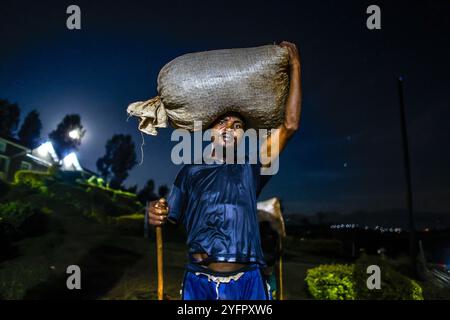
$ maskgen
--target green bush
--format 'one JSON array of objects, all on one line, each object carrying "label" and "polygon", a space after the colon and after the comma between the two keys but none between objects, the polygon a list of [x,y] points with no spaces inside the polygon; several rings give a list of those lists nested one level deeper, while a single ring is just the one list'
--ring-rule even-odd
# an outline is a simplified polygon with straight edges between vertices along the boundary
[{"label": "green bush", "polygon": [[[403,275],[396,271],[388,260],[377,257],[362,256],[354,265],[323,265],[307,270],[306,283],[309,291],[313,298],[317,299],[332,300],[352,299],[369,300],[423,300],[423,291],[421,286],[415,281]],[[371,265],[376,265],[380,267],[381,275],[381,289],[373,289],[371,290],[367,288],[367,281],[369,274],[367,274],[367,267]]]},{"label": "green bush", "polygon": [[34,211],[31,205],[27,203],[17,202],[8,202],[0,205],[0,219],[3,221],[8,223],[15,228],[19,228],[22,223],[34,213]]},{"label": "green bush", "polygon": [[46,230],[47,222],[47,217],[50,211],[47,207],[41,210],[34,208],[31,204],[20,202],[12,201],[6,203],[0,204],[0,222],[2,223],[5,236],[12,239],[16,239],[25,236],[34,236],[40,234]]},{"label": "green bush", "polygon": [[411,300],[424,300],[423,296],[423,292],[422,288],[416,281],[412,280],[409,281],[411,281],[412,289]]},{"label": "green bush", "polygon": [[344,265],[336,264],[334,265],[322,265],[308,270],[307,275],[305,280],[310,293],[314,299],[329,300],[354,300],[356,297],[352,280],[353,270],[353,266],[349,265]]},{"label": "green bush", "polygon": [[49,180],[53,177],[48,173],[26,170],[20,170],[15,173],[14,180],[14,184],[21,184],[26,185],[33,189],[37,190],[41,193],[48,194],[48,188],[45,180]]},{"label": "green bush", "polygon": [[[356,262],[354,276],[355,288],[358,299],[371,300],[423,300],[422,289],[418,283],[405,276],[396,270],[394,262],[390,261],[385,258],[374,256],[363,255]],[[381,275],[381,289],[377,289],[369,290],[367,287],[367,277],[368,279],[367,268],[371,265],[376,265],[380,267]]]}]

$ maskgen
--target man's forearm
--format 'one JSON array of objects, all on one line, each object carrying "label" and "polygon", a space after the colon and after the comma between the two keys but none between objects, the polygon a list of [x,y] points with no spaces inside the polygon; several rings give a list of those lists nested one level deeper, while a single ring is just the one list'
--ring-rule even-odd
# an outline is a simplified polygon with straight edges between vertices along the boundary
[{"label": "man's forearm", "polygon": [[301,76],[300,63],[295,65],[291,65],[290,76],[290,85],[288,98],[286,104],[284,126],[288,133],[292,134],[298,129],[300,120],[302,94],[301,89]]},{"label": "man's forearm", "polygon": [[270,167],[273,160],[277,158],[284,149],[288,141],[297,130],[299,126],[302,100],[301,83],[301,75],[300,58],[296,46],[291,43],[283,41],[280,45],[287,49],[289,53],[290,82],[288,96],[286,101],[284,121],[276,130],[271,131],[271,133],[263,143],[260,149],[260,156],[264,167]]}]

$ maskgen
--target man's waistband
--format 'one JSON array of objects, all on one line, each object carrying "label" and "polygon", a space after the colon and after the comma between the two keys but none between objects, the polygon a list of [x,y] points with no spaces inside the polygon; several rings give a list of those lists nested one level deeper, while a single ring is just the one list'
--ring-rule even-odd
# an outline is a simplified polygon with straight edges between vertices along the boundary
[{"label": "man's waistband", "polygon": [[258,270],[260,267],[260,265],[255,263],[248,264],[234,271],[226,272],[220,272],[209,269],[208,267],[200,264],[192,263],[188,263],[185,269],[189,272],[206,274],[215,277],[232,277],[237,275],[241,273],[250,272],[248,271]]},{"label": "man's waistband", "polygon": [[230,254],[228,255],[211,255],[201,260],[199,260],[193,256],[200,253],[188,252],[188,259],[189,263],[193,264],[197,264],[206,265],[213,262],[237,263],[240,264],[261,264],[265,265],[265,262],[261,260],[254,256],[238,256]]}]

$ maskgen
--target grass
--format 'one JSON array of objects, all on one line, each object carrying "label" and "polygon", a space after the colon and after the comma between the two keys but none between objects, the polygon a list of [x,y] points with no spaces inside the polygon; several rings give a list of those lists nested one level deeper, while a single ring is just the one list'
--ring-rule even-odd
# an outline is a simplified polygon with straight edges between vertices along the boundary
[{"label": "grass", "polygon": [[[135,299],[156,299],[156,246],[154,241],[141,237],[142,232],[134,235],[126,234],[109,225],[104,225],[83,216],[69,205],[52,207],[54,221],[52,231],[42,236],[24,239],[16,243],[19,255],[13,259],[5,261],[0,265],[0,295],[5,299],[118,299],[122,300]],[[311,255],[305,257],[289,251],[284,262],[285,283],[285,295],[287,299],[304,299],[308,298],[303,284],[307,269],[325,261],[322,257],[317,258]],[[183,278],[186,253],[184,243],[165,241],[164,246],[165,293],[172,299],[179,299],[179,292]],[[70,291],[66,289],[65,284],[67,278],[66,267],[73,264],[79,265],[82,273],[82,291]],[[133,218],[139,219],[139,215],[134,215]]]},{"label": "grass", "polygon": [[[0,263],[0,299],[156,299],[156,246],[154,241],[143,237],[143,216],[132,197],[119,195],[111,196],[111,190],[84,185],[67,183],[53,179],[43,193],[40,189],[29,190],[23,185],[12,185],[8,194],[0,199],[1,203],[8,201],[28,201],[39,207],[44,208],[50,219],[49,230],[45,233],[13,242],[14,254]],[[284,260],[284,278],[285,298],[290,299],[309,299],[305,285],[306,270],[323,263],[340,263],[337,259],[300,252],[295,244],[286,248]],[[165,292],[170,299],[179,299],[186,260],[186,251],[183,233],[168,226],[164,230],[164,262]],[[69,265],[78,265],[81,269],[81,290],[67,290],[66,285],[67,276],[66,270]]]}]

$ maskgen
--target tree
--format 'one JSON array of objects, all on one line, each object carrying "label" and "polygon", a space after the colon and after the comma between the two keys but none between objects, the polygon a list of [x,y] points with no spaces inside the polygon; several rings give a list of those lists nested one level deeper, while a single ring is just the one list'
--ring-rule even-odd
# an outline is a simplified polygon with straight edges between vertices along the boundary
[{"label": "tree", "polygon": [[[59,157],[64,157],[68,153],[77,150],[80,145],[85,132],[81,123],[81,117],[77,114],[73,114],[69,115],[66,115],[63,119],[58,125],[56,129],[49,134],[49,137],[52,143],[55,150]],[[76,131],[76,136],[71,134]]]},{"label": "tree", "polygon": [[28,147],[32,149],[38,146],[40,138],[41,128],[42,130],[42,123],[39,114],[36,110],[32,110],[32,111],[28,113],[19,131],[18,135],[21,142]]},{"label": "tree", "polygon": [[10,103],[8,100],[0,99],[0,136],[8,137],[12,137],[17,129],[19,123],[20,115],[20,109],[18,105]]},{"label": "tree", "polygon": [[158,197],[155,193],[154,191],[155,187],[154,181],[151,179],[147,181],[147,183],[143,189],[141,189],[137,196],[139,201],[143,204],[146,204],[147,201],[153,201],[158,199]]},{"label": "tree", "polygon": [[99,158],[96,164],[101,176],[107,181],[108,181],[111,188],[119,189],[128,176],[128,171],[132,169],[136,164],[136,157],[135,146],[130,135],[116,134],[109,140],[107,142],[105,146],[106,152],[104,156]]},{"label": "tree", "polygon": [[169,188],[165,185],[161,185],[158,190],[158,194],[160,198],[166,197],[169,191]]}]

